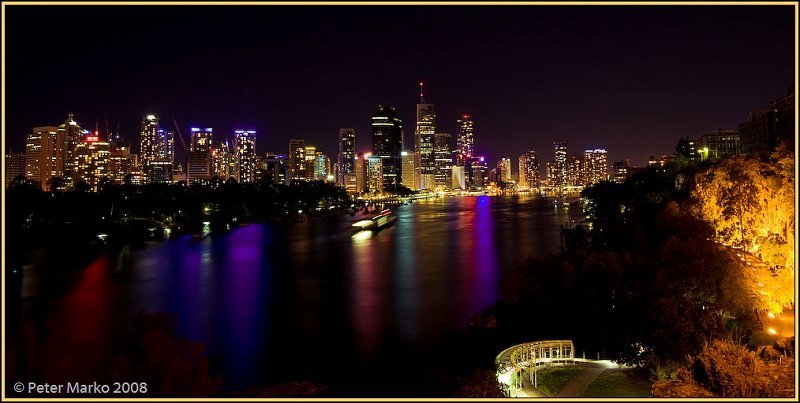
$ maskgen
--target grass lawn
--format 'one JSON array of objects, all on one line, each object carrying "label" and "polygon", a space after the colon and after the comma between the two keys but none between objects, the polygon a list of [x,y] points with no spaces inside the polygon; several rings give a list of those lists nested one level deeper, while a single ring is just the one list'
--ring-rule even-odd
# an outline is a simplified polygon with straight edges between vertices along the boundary
[{"label": "grass lawn", "polygon": [[566,366],[562,367],[553,367],[540,370],[537,373],[538,389],[547,395],[551,397],[555,396],[565,385],[569,381],[577,375],[585,370],[585,367],[575,366]]},{"label": "grass lawn", "polygon": [[651,397],[651,383],[647,371],[634,368],[627,368],[625,369],[608,369],[602,373],[577,396],[579,397]]}]

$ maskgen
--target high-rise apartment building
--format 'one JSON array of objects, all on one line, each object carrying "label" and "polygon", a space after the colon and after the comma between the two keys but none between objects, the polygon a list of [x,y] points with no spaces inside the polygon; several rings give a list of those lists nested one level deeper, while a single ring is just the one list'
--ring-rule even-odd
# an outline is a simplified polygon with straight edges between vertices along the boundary
[{"label": "high-rise apartment building", "polygon": [[554,165],[554,175],[552,185],[555,186],[564,186],[568,184],[567,177],[568,173],[567,158],[567,143],[559,142],[553,143],[555,156]]},{"label": "high-rise apartment building", "polygon": [[436,117],[433,104],[426,103],[423,96],[423,83],[420,83],[420,97],[419,102],[416,107],[415,151],[420,179],[420,189],[434,189],[436,168],[434,146],[436,127],[435,121]]},{"label": "high-rise apartment building", "polygon": [[212,177],[216,177],[221,179],[224,181],[235,176],[235,172],[230,167],[235,167],[234,156],[230,146],[227,140],[213,140],[211,150],[211,167]]},{"label": "high-rise apartment building", "polygon": [[353,128],[341,128],[339,131],[339,150],[337,163],[338,167],[337,178],[337,184],[342,187],[351,192],[355,191],[355,132]]},{"label": "high-rise apartment building", "polygon": [[519,157],[519,185],[525,187],[532,188],[540,186],[540,170],[537,155],[535,149],[531,148],[521,155]]},{"label": "high-rise apartment building", "polygon": [[160,134],[159,121],[155,115],[148,115],[141,121],[140,140],[140,152],[139,152],[141,168],[147,182],[150,182],[150,162],[158,158],[164,158],[165,151]]},{"label": "high-rise apartment building", "polygon": [[308,144],[305,148],[305,169],[304,171],[305,175],[304,179],[307,181],[313,181],[315,178],[315,164],[317,152],[315,146],[308,146]]},{"label": "high-rise apartment building", "polygon": [[604,149],[586,149],[584,152],[584,159],[583,163],[584,173],[584,185],[587,186],[603,181],[608,180],[608,168],[607,151]]},{"label": "high-rise apartment building", "polygon": [[54,176],[58,176],[62,178],[66,188],[71,188],[73,183],[74,157],[75,146],[84,139],[88,132],[80,127],[74,119],[72,114],[68,114],[67,120],[57,128],[57,137],[54,154],[54,157],[57,162]]},{"label": "high-rise apartment building", "polygon": [[402,167],[402,185],[410,189],[419,189],[418,177],[416,175],[417,170],[416,167],[416,157],[414,152],[408,151],[401,151]]},{"label": "high-rise apartment building", "polygon": [[371,119],[373,155],[382,159],[382,169],[383,181],[382,190],[389,192],[395,191],[402,182],[402,123],[395,109],[389,107],[379,106],[378,109]]},{"label": "high-rise apartment building", "polygon": [[502,157],[497,163],[497,168],[496,166],[497,174],[497,180],[504,182],[512,182],[511,162],[510,158]]},{"label": "high-rise apartment building", "polygon": [[[44,126],[42,127],[34,127],[31,133],[26,136],[25,171],[25,175],[28,180],[38,185],[44,190],[49,190],[49,182],[52,177],[57,176],[63,178],[62,173],[63,161],[59,158],[63,158],[64,154],[59,140],[58,127]],[[60,190],[65,190],[62,185]]]},{"label": "high-rise apartment building", "polygon": [[461,118],[457,120],[457,155],[455,163],[463,166],[466,162],[466,158],[475,154],[474,143],[474,124],[469,114],[464,114]]},{"label": "high-rise apartment building", "polygon": [[436,133],[435,136],[434,146],[435,164],[436,165],[435,178],[436,188],[441,189],[448,189],[452,188],[452,163],[451,137],[451,133]]},{"label": "high-rise apartment building", "polygon": [[109,165],[109,177],[117,184],[121,184],[125,183],[125,177],[132,172],[132,167],[130,147],[125,145],[117,144],[112,143]]},{"label": "high-rise apartment building", "polygon": [[190,148],[188,153],[187,170],[187,181],[190,185],[195,183],[206,184],[213,177],[212,168],[211,150],[213,141],[213,128],[207,128],[203,129],[194,127],[191,130]]},{"label": "high-rise apartment building", "polygon": [[5,157],[5,187],[8,187],[17,176],[25,176],[26,164],[25,154],[19,153],[14,153],[10,150],[7,150]]},{"label": "high-rise apartment building", "polygon": [[585,177],[584,173],[585,171],[583,162],[580,156],[576,155],[572,155],[567,160],[566,179],[563,185],[570,186],[583,186],[585,183]]},{"label": "high-rise apartment building", "polygon": [[109,142],[100,140],[97,132],[92,136],[85,136],[83,141],[79,142],[76,146],[74,151],[73,178],[75,186],[81,182],[85,182],[89,190],[97,192],[100,181],[103,177],[109,177],[110,171],[110,165],[111,147]]},{"label": "high-rise apartment building", "polygon": [[306,162],[305,144],[304,140],[298,139],[291,139],[289,145],[289,167],[291,179],[304,180],[306,179]]},{"label": "high-rise apartment building", "polygon": [[236,147],[235,154],[235,168],[236,178],[239,183],[252,182],[256,181],[257,177],[256,156],[256,130],[235,130],[235,143]]},{"label": "high-rise apartment building", "polygon": [[380,156],[374,155],[366,157],[367,171],[367,189],[369,193],[378,194],[383,193],[384,189],[383,187],[384,181],[383,166],[382,161],[384,160]]}]

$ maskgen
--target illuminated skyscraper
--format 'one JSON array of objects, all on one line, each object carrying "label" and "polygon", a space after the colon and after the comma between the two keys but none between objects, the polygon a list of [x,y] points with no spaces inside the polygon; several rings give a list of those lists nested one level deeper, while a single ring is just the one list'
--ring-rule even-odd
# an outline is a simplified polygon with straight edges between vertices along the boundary
[{"label": "illuminated skyscraper", "polygon": [[236,178],[239,183],[252,182],[256,180],[256,130],[235,130],[235,142],[236,146],[235,155]]},{"label": "illuminated skyscraper", "polygon": [[213,128],[207,128],[203,129],[194,127],[191,130],[191,138],[187,166],[187,181],[190,185],[195,183],[206,184],[212,177],[211,152],[213,137]]},{"label": "illuminated skyscraper", "polygon": [[497,172],[498,180],[504,182],[511,182],[512,178],[511,167],[511,159],[504,157],[498,161],[497,166]]},{"label": "illuminated skyscraper", "polygon": [[338,173],[337,180],[338,185],[344,188],[348,191],[355,191],[355,131],[351,128],[341,128],[339,132]]},{"label": "illuminated skyscraper", "polygon": [[538,187],[540,184],[540,179],[541,177],[539,164],[536,151],[532,148],[519,156],[519,185],[530,188]]},{"label": "illuminated skyscraper", "polygon": [[367,158],[371,155],[368,153],[366,154],[361,154],[357,155],[356,160],[355,166],[356,172],[356,193],[364,193],[369,191],[368,182],[368,162]]},{"label": "illuminated skyscraper", "polygon": [[419,102],[416,106],[416,111],[415,152],[418,162],[418,169],[420,177],[420,189],[432,189],[436,186],[435,179],[436,165],[435,161],[434,146],[435,134],[436,130],[434,105],[426,103],[423,96],[423,83],[420,81],[420,97]]},{"label": "illuminated skyscraper", "polygon": [[389,192],[396,190],[402,182],[402,122],[394,108],[379,106],[378,110],[374,114],[371,119],[373,154],[382,160],[382,168],[383,181],[382,190]]},{"label": "illuminated skyscraper", "polygon": [[83,140],[87,131],[81,128],[75,121],[72,114],[68,114],[67,121],[57,128],[57,138],[53,155],[56,161],[56,167],[53,175],[63,178],[66,188],[71,188],[73,183],[73,177],[74,153],[76,145]]},{"label": "illuminated skyscraper", "polygon": [[584,185],[588,186],[608,179],[608,172],[607,151],[604,149],[587,149],[584,153]]},{"label": "illuminated skyscraper", "polygon": [[467,158],[467,165],[469,168],[468,175],[468,188],[471,190],[481,190],[484,188],[486,176],[488,169],[488,164],[485,158],[486,157],[472,156]]},{"label": "illuminated skyscraper", "polygon": [[164,158],[165,154],[165,149],[161,140],[159,130],[159,121],[155,115],[148,115],[141,121],[140,142],[140,152],[139,152],[141,168],[147,182],[150,182],[150,162],[158,158]]},{"label": "illuminated skyscraper", "polygon": [[314,163],[314,180],[323,181],[327,181],[330,171],[330,161],[327,155],[321,152],[316,152],[316,155]]},{"label": "illuminated skyscraper", "polygon": [[316,155],[316,146],[306,146],[304,152],[305,158],[304,167],[305,167],[304,171],[305,175],[304,178],[306,181],[310,181],[314,180],[314,175]]},{"label": "illuminated skyscraper", "polygon": [[[46,127],[34,127],[32,133],[28,134],[26,140],[25,167],[25,175],[28,180],[37,184],[44,190],[49,190],[48,182],[54,176],[61,176],[62,161],[57,158],[62,155],[60,145],[58,141],[58,127],[44,126]],[[65,186],[61,186],[62,190]]]},{"label": "illuminated skyscraper", "polygon": [[158,158],[169,160],[172,163],[174,163],[174,131],[167,131],[160,127],[158,130]]},{"label": "illuminated skyscraper", "polygon": [[91,136],[85,136],[84,141],[79,142],[75,147],[74,156],[74,183],[85,182],[89,190],[94,192],[98,191],[98,187],[100,180],[104,177],[110,177],[110,160],[111,150],[110,143],[106,141],[100,141],[98,132]]},{"label": "illuminated skyscraper", "polygon": [[435,133],[434,151],[436,168],[435,175],[435,179],[436,187],[442,189],[450,189],[452,186],[452,178],[451,180],[452,171],[451,133]]},{"label": "illuminated skyscraper", "polygon": [[551,185],[555,186],[562,186],[567,185],[567,143],[557,142],[553,143],[555,155],[554,168],[554,174]]},{"label": "illuminated skyscraper", "polygon": [[383,158],[376,155],[372,155],[367,157],[366,156],[367,172],[367,188],[369,193],[378,194],[384,192],[383,183],[384,185],[383,163],[382,165]]},{"label": "illuminated skyscraper", "polygon": [[410,189],[414,190],[419,188],[418,178],[416,175],[416,160],[415,153],[408,151],[401,151],[402,165],[402,185]]},{"label": "illuminated skyscraper", "polygon": [[469,115],[465,113],[462,118],[457,120],[457,126],[458,130],[457,135],[457,147],[458,155],[456,163],[459,165],[465,164],[466,158],[475,154],[474,143],[474,132],[473,134],[474,124]]},{"label": "illuminated skyscraper", "polygon": [[216,140],[212,142],[211,155],[212,177],[218,177],[224,181],[229,178],[234,177],[235,173],[231,170],[231,166],[235,166],[233,154],[227,140]]},{"label": "illuminated skyscraper", "polygon": [[573,186],[583,186],[585,183],[585,170],[584,166],[583,161],[580,156],[576,155],[572,155],[567,159],[566,180],[562,185]]},{"label": "illuminated skyscraper", "polygon": [[305,144],[304,140],[296,139],[291,139],[289,145],[289,167],[291,179],[304,180],[306,179],[306,163]]},{"label": "illuminated skyscraper", "polygon": [[625,182],[629,175],[630,169],[630,159],[624,159],[619,161],[615,161],[613,164],[611,179],[613,182],[621,184]]}]

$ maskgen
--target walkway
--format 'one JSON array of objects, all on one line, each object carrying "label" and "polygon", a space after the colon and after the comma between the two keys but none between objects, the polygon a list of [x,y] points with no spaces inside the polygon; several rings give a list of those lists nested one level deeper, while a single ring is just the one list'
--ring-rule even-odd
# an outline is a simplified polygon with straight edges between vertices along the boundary
[{"label": "walkway", "polygon": [[[604,371],[608,369],[620,368],[620,366],[608,360],[597,360],[575,359],[576,365],[587,368],[567,383],[555,397],[558,398],[569,398],[576,397]],[[522,377],[523,387],[516,390],[516,393],[511,397],[539,397],[546,398],[546,395],[531,384],[528,379],[527,370]]]}]

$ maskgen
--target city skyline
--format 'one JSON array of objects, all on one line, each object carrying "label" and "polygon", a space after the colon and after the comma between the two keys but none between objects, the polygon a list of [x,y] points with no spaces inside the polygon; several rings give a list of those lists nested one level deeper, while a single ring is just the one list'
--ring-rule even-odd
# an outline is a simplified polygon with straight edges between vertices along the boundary
[{"label": "city skyline", "polygon": [[[425,82],[425,100],[436,106],[436,132],[458,133],[457,120],[468,113],[474,121],[475,150],[492,161],[517,156],[532,146],[544,161],[549,159],[548,144],[565,141],[572,149],[607,148],[609,163],[629,157],[633,166],[646,165],[648,156],[672,153],[679,137],[695,137],[718,128],[734,129],[748,118],[747,114],[784,95],[793,82],[793,8],[780,6],[622,7],[569,6],[549,8],[530,6],[461,7],[213,7],[214,11],[196,7],[33,7],[7,7],[7,75],[7,103],[6,148],[22,152],[25,136],[34,127],[59,124],[71,112],[84,128],[119,126],[123,137],[137,148],[140,117],[154,113],[169,131],[173,115],[185,133],[190,126],[214,127],[216,133],[232,135],[235,129],[254,129],[260,134],[256,152],[284,152],[291,137],[305,140],[330,156],[336,155],[339,128],[355,128],[357,152],[370,150],[370,117],[377,105],[394,106],[405,125],[403,144],[412,152],[414,104],[418,102],[418,82]],[[79,62],[74,66],[51,63],[26,63],[37,54],[57,54],[57,49],[69,49]],[[50,20],[66,17],[89,29],[52,35]],[[379,16],[397,33],[373,40],[358,34],[375,26]],[[32,17],[38,21],[36,33],[23,36],[32,46],[18,47],[14,33],[24,29]],[[131,29],[131,22],[144,12],[153,28],[144,31]],[[189,21],[213,21],[209,33],[193,32]],[[157,66],[137,64],[134,49],[149,53]],[[424,36],[413,27],[430,27]],[[111,18],[124,11],[130,18]]]}]

